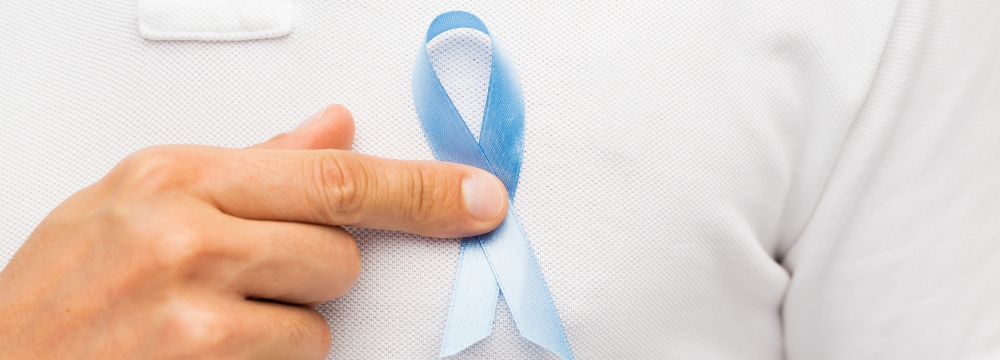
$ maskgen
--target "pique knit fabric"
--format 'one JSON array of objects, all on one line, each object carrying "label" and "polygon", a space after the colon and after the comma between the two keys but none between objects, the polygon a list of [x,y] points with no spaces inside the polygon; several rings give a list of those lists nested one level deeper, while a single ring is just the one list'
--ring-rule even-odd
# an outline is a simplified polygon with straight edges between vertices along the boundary
[{"label": "pique knit fabric", "polygon": [[295,10],[292,0],[137,0],[137,22],[140,35],[148,40],[185,40],[230,41],[262,39],[288,35],[291,31]]},{"label": "pique knit fabric", "polygon": [[[141,37],[136,1],[5,0],[0,2],[0,267],[5,264],[44,216],[71,194],[97,180],[125,155],[154,144],[190,143],[243,148],[290,129],[309,114],[329,103],[346,104],[357,119],[354,151],[391,158],[433,159],[414,112],[411,88],[413,62],[430,20],[442,12],[461,9],[478,15],[507,50],[521,77],[526,110],[524,156],[515,208],[532,243],[575,355],[583,359],[1000,359],[1000,145],[1000,2],[984,0],[715,1],[580,2],[558,1],[481,2],[452,0],[359,2],[295,0],[290,35],[238,41],[157,41]],[[440,347],[459,248],[457,239],[432,239],[396,232],[350,229],[358,239],[364,265],[356,286],[343,297],[316,307],[328,320],[333,338],[329,359],[432,359]],[[473,31],[453,30],[428,45],[434,68],[473,132],[477,133],[488,83],[490,41]],[[492,335],[453,357],[457,359],[552,359],[553,355],[519,337],[501,300]]]}]

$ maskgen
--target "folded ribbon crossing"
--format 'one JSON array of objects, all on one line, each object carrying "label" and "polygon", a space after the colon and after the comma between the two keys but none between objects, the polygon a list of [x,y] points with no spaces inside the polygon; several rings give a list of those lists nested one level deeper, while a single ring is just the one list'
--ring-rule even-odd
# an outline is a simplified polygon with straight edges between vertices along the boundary
[{"label": "folded ribbon crossing", "polygon": [[[524,108],[519,79],[511,61],[480,19],[466,12],[454,11],[439,15],[430,25],[417,57],[414,70],[413,89],[416,110],[426,137],[437,160],[471,165],[491,172],[503,181],[512,202],[517,186],[523,149]],[[520,335],[567,360],[574,357],[550,293],[533,250],[511,205],[502,224],[491,233],[462,239],[455,281],[440,353],[441,357],[451,356],[491,334],[498,297],[502,293]],[[456,28],[472,28],[490,36],[492,49],[492,65],[484,115],[478,143],[458,112],[434,71],[426,50],[426,43],[442,33]]]}]

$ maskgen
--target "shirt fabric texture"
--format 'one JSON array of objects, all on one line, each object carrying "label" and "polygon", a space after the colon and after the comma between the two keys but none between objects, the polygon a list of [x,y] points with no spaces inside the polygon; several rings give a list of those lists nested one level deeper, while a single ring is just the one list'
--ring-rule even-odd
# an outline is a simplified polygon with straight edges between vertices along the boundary
[{"label": "shirt fabric texture", "polygon": [[[300,120],[328,103],[344,103],[356,118],[355,152],[402,159],[433,159],[414,111],[411,88],[414,57],[430,21],[440,13],[458,9],[477,14],[504,46],[520,73],[525,103],[524,155],[515,207],[532,244],[575,355],[581,359],[1000,359],[1000,114],[1000,2],[985,0],[724,1],[572,2],[539,1],[479,2],[454,0],[357,2],[294,0],[288,36],[214,39],[219,41],[159,41],[142,37],[136,1],[0,0],[0,266],[4,265],[43,217],[69,195],[94,182],[128,154],[149,145],[183,143],[246,147],[293,128]],[[350,229],[358,240],[364,266],[352,291],[317,308],[328,319],[333,339],[329,359],[431,359],[438,355],[460,242],[385,231]],[[433,66],[474,134],[478,132],[489,75],[489,39],[474,31],[452,30],[427,45]],[[492,335],[451,359],[554,359],[553,355],[518,336],[501,299]]]}]

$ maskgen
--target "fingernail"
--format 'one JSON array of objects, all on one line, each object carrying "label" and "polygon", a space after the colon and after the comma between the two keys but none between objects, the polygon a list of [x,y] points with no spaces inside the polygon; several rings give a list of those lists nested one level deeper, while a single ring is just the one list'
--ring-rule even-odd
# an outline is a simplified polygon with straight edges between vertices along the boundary
[{"label": "fingernail", "polygon": [[325,111],[327,107],[323,107],[308,117],[295,127],[292,131],[295,131],[308,126],[313,123],[321,117]]},{"label": "fingernail", "polygon": [[486,221],[490,221],[500,214],[503,206],[505,194],[496,180],[489,176],[478,174],[473,174],[465,179],[462,184],[463,197],[466,203],[467,209],[472,216],[478,220]]}]

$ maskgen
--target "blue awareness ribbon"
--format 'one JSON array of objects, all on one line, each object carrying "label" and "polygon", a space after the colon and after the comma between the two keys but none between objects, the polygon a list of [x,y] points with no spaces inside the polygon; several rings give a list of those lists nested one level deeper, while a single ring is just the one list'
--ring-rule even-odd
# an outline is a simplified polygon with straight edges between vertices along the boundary
[{"label": "blue awareness ribbon", "polygon": [[[487,234],[464,238],[461,244],[455,280],[439,357],[451,356],[485,338],[491,333],[499,294],[503,295],[515,325],[522,337],[568,360],[574,357],[553,300],[527,236],[512,207],[520,171],[523,150],[524,106],[519,78],[512,62],[480,19],[468,12],[454,11],[438,15],[429,26],[425,40],[418,53],[413,74],[413,91],[416,111],[429,145],[438,160],[465,164],[489,171],[498,177],[506,187],[511,204],[502,225]],[[470,28],[491,36],[492,62],[487,98],[478,143],[446,92],[431,64],[426,47],[427,43],[440,34],[457,28]]]}]

